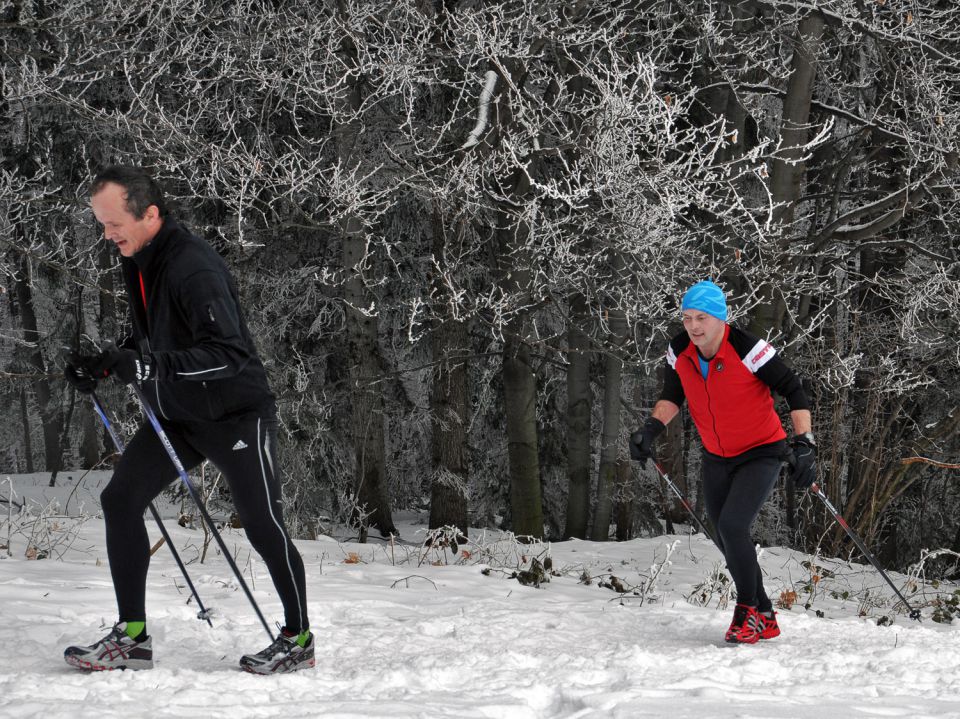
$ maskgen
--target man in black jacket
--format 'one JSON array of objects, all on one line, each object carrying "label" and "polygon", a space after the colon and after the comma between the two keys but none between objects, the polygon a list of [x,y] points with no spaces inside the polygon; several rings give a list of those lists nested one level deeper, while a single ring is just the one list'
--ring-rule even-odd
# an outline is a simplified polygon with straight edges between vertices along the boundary
[{"label": "man in black jacket", "polygon": [[[241,657],[241,667],[256,674],[292,671],[314,665],[314,636],[309,632],[303,562],[283,523],[280,482],[276,472],[276,403],[240,308],[236,286],[224,262],[208,244],[189,232],[168,214],[161,189],[144,169],[114,165],[100,173],[92,184],[91,205],[106,238],[119,249],[130,309],[132,332],[120,345],[93,356],[71,356],[64,375],[80,391],[92,391],[98,380],[112,375],[125,383],[138,382],[187,470],[208,459],[223,472],[247,536],[265,562],[284,607],[285,624],[276,640],[263,651]],[[91,646],[69,646],[64,655],[69,664],[86,669],[152,668],[152,640],[146,630],[145,589],[150,547],[142,515],[150,502],[178,476],[155,431],[145,422],[130,441],[100,499],[106,524],[107,549],[120,615],[111,633]]]}]

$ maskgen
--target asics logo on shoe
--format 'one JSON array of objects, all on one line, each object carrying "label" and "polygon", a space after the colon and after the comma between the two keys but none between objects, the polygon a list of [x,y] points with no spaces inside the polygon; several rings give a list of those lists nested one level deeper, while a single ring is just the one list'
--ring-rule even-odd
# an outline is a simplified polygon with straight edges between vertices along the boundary
[{"label": "asics logo on shoe", "polygon": [[128,659],[129,655],[125,647],[116,642],[104,641],[103,644],[103,649],[97,657],[99,660],[116,661],[122,659]]},{"label": "asics logo on shoe", "polygon": [[231,448],[234,450],[241,450],[246,448],[249,446],[241,439],[236,442],[236,444]]},{"label": "asics logo on shoe", "polygon": [[117,623],[106,637],[89,646],[70,646],[64,652],[65,661],[70,665],[80,669],[95,671],[106,671],[122,669],[137,670],[153,668],[152,649],[152,638],[147,636],[140,640],[131,639],[125,633],[125,623]]}]

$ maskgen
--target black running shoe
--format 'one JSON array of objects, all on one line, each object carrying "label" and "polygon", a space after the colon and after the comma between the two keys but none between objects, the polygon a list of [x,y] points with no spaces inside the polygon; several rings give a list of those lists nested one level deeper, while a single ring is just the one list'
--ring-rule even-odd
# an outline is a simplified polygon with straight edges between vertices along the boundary
[{"label": "black running shoe", "polygon": [[121,669],[140,670],[153,668],[152,647],[152,637],[145,636],[138,640],[131,639],[126,633],[126,622],[120,622],[115,625],[107,636],[90,646],[69,646],[64,653],[65,661],[72,666],[82,669],[98,671]]},{"label": "black running shoe", "polygon": [[314,635],[311,633],[305,645],[301,647],[297,642],[297,636],[285,636],[282,632],[270,646],[255,654],[243,655],[240,660],[241,668],[249,672],[259,674],[290,673],[302,669],[315,666],[314,645],[315,647]]}]

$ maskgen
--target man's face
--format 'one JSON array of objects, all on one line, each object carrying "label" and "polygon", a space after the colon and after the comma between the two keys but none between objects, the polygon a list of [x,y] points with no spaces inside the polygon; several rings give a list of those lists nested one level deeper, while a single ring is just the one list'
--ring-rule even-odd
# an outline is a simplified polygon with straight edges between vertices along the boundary
[{"label": "man's face", "polygon": [[699,310],[686,310],[682,312],[683,320],[683,325],[691,341],[705,356],[710,357],[718,351],[725,327],[725,322],[711,315]]},{"label": "man's face", "polygon": [[150,205],[142,218],[138,218],[127,209],[126,190],[120,185],[113,183],[106,183],[91,199],[91,205],[97,221],[103,225],[104,237],[116,245],[122,256],[130,258],[142,249],[157,233],[162,225],[157,205]]}]

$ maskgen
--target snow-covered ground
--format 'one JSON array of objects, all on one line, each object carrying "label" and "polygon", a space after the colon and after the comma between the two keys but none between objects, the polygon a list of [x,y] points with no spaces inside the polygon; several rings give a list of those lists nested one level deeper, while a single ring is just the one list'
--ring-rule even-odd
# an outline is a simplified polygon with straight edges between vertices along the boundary
[{"label": "snow-covered ground", "polygon": [[[718,608],[724,585],[718,582],[706,607],[686,599],[716,571],[720,554],[703,536],[646,538],[624,543],[564,542],[523,547],[493,531],[472,530],[471,543],[456,550],[423,549],[424,519],[409,515],[401,525],[404,543],[355,544],[329,537],[297,542],[306,563],[313,629],[319,639],[316,670],[265,678],[237,670],[239,655],[266,646],[267,636],[213,545],[204,564],[197,562],[203,532],[166,521],[206,605],[215,609],[213,629],[201,621],[167,548],[155,553],[148,584],[149,631],[154,637],[156,668],[142,672],[83,673],[64,664],[61,652],[70,643],[90,643],[107,632],[116,614],[95,496],[106,475],[86,475],[68,473],[53,491],[45,487],[47,476],[14,477],[11,483],[18,497],[71,499],[66,515],[75,515],[82,504],[93,517],[83,523],[52,516],[28,528],[15,519],[9,555],[0,548],[0,717],[177,717],[326,717],[344,719],[375,717],[459,718],[761,717],[825,719],[829,717],[960,717],[960,633],[957,626],[931,622],[928,607],[920,624],[892,611],[892,593],[870,567],[818,559],[811,569],[806,556],[773,547],[760,555],[771,597],[798,593],[792,610],[780,609],[781,638],[751,646],[729,646],[722,641],[733,605]],[[227,528],[223,533],[267,617],[279,620],[281,609],[262,565],[251,554],[241,532]],[[550,556],[554,574],[541,587],[523,586],[510,571]],[[26,558],[29,530],[37,543],[58,541],[41,561]],[[957,588],[942,586],[910,595],[916,603]],[[0,545],[7,544],[7,505],[0,502]],[[629,591],[625,596],[607,587],[613,574]],[[0,476],[0,498],[10,491]],[[164,517],[173,517],[173,507],[162,505]],[[877,625],[883,615],[893,619],[892,625]]]}]

